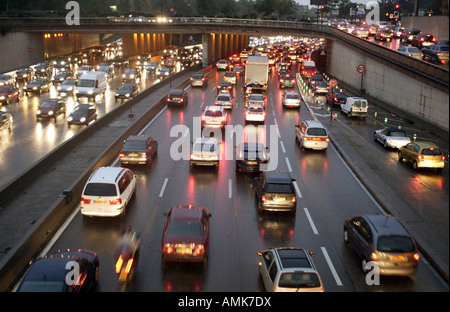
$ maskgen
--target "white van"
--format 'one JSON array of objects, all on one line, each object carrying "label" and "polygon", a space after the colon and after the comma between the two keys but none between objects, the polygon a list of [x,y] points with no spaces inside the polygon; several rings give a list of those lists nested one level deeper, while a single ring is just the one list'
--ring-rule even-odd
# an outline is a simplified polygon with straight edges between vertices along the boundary
[{"label": "white van", "polygon": [[345,103],[341,105],[341,112],[349,117],[353,116],[357,116],[362,118],[362,120],[366,118],[368,114],[368,110],[369,106],[367,100],[363,98],[359,97],[348,97]]},{"label": "white van", "polygon": [[107,86],[107,76],[105,72],[93,71],[84,74],[79,78],[78,84],[75,90],[75,92],[77,99],[84,97],[88,97],[88,100],[92,98],[95,101],[97,94],[103,94],[104,96]]},{"label": "white van", "polygon": [[112,217],[126,214],[125,213],[125,208],[128,203],[135,192],[137,183],[136,176],[128,169],[120,167],[101,167],[92,173],[83,190],[80,203],[81,209],[81,214],[87,216],[108,216]]}]

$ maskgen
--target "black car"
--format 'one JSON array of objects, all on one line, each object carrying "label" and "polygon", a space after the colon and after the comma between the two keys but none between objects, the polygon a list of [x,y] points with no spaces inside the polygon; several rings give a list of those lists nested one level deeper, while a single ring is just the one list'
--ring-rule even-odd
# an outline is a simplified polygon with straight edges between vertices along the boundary
[{"label": "black car", "polygon": [[30,68],[23,68],[16,71],[16,83],[19,82],[28,82],[33,76],[33,70]]},{"label": "black car", "polygon": [[67,249],[51,254],[45,256],[38,259],[33,263],[18,287],[17,292],[86,292],[91,290],[98,284],[99,270],[99,259],[96,253],[90,251],[78,249],[79,250],[71,250]]},{"label": "black car", "polygon": [[77,125],[88,125],[93,121],[97,119],[97,112],[95,106],[90,104],[79,104],[72,111],[67,119],[68,121],[68,126],[69,128],[72,124]]},{"label": "black car", "polygon": [[256,180],[255,186],[256,204],[259,212],[268,211],[283,211],[295,213],[296,211],[296,197],[294,183],[296,179],[292,179],[288,172],[280,171],[262,171]]},{"label": "black car", "polygon": [[124,83],[116,90],[115,95],[115,100],[126,100],[138,94],[140,90],[138,85],[136,83],[128,82],[129,83]]},{"label": "black car", "polygon": [[314,88],[314,84],[318,81],[323,81],[323,80],[322,76],[318,75],[312,75],[309,80],[308,83],[311,88]]},{"label": "black car", "polygon": [[35,73],[36,77],[47,77],[51,75],[53,68],[52,64],[48,62],[40,62],[42,63],[38,63],[35,67]]},{"label": "black car", "polygon": [[341,104],[345,104],[347,97],[349,97],[349,95],[343,92],[334,92],[331,94],[332,93],[328,93],[326,97],[327,105],[329,105],[333,104],[333,106],[340,107]]},{"label": "black car", "polygon": [[422,49],[423,59],[429,58],[430,59],[432,63],[437,63],[436,62],[444,64],[449,62],[449,45],[439,44],[433,44],[435,45],[427,46]]},{"label": "black car", "polygon": [[67,79],[67,78],[71,78],[75,76],[71,70],[62,70],[58,72],[51,78],[51,80],[54,84],[56,83],[60,83]]},{"label": "black car", "polygon": [[71,65],[70,64],[69,59],[66,57],[58,57],[52,61],[52,63],[55,68],[60,68],[58,69],[65,68],[66,68]]},{"label": "black car", "polygon": [[174,104],[186,106],[188,103],[188,96],[187,92],[183,89],[173,89],[175,90],[171,90],[167,98],[167,104]]},{"label": "black car", "polygon": [[251,143],[245,142],[240,144],[237,148],[236,153],[236,161],[235,165],[236,173],[249,172],[259,172],[265,170],[269,161],[264,145],[260,143]]},{"label": "black car", "polygon": [[233,89],[233,84],[231,82],[227,81],[221,81],[217,86],[217,94],[222,93],[230,93],[228,94],[232,95]]},{"label": "black car", "polygon": [[143,164],[147,165],[151,163],[155,156],[156,158],[158,147],[158,142],[151,137],[146,135],[135,135],[128,137],[119,155],[119,159],[121,164]]},{"label": "black car", "polygon": [[61,99],[48,99],[43,102],[39,107],[36,112],[36,119],[39,120],[39,118],[52,118],[56,121],[57,116],[61,114],[65,115],[66,109],[66,107],[65,100]]},{"label": "black car", "polygon": [[35,93],[40,94],[43,92],[48,92],[50,91],[51,81],[45,78],[36,78],[32,80],[27,84],[27,85],[23,87],[23,91],[28,94],[29,93]]},{"label": "black car", "polygon": [[138,80],[136,79],[140,79],[141,75],[140,70],[139,68],[127,68],[123,74],[122,75],[122,80],[125,82],[135,82]]},{"label": "black car", "polygon": [[125,58],[122,57],[122,58],[115,59],[112,64],[113,64],[114,67],[128,67],[129,63],[129,60]]}]

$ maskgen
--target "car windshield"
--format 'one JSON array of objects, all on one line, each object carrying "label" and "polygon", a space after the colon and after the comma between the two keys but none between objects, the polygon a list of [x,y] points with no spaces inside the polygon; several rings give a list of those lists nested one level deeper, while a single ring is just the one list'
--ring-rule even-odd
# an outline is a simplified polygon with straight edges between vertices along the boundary
[{"label": "car windshield", "polygon": [[74,115],[82,115],[87,113],[89,109],[86,107],[79,107],[81,106],[77,107],[73,110],[71,114]]},{"label": "car windshield", "polygon": [[420,53],[420,50],[416,47],[409,47],[408,50],[410,52],[416,53]]},{"label": "car windshield", "polygon": [[88,71],[91,69],[89,67],[83,66],[79,68],[79,71]]},{"label": "car windshield", "polygon": [[125,85],[121,85],[118,90],[118,91],[121,90],[119,91],[131,92],[133,90],[133,86],[128,84],[123,84]]},{"label": "car windshield", "polygon": [[413,240],[408,236],[392,235],[387,236],[380,236],[378,240],[378,245],[377,250],[381,252],[415,252],[415,246]]},{"label": "car windshield", "polygon": [[402,131],[394,131],[390,133],[390,136],[397,137],[406,137],[406,134]]},{"label": "car windshield", "polygon": [[424,148],[422,151],[422,155],[428,155],[433,156],[442,155],[442,153],[440,149],[436,148]]},{"label": "car windshield", "polygon": [[81,79],[78,86],[81,87],[94,87],[95,85],[95,80],[87,79]]},{"label": "car windshield", "polygon": [[257,113],[264,112],[263,108],[259,106],[249,106],[248,111],[253,113],[253,112]]},{"label": "car windshield", "polygon": [[203,234],[202,227],[200,223],[195,221],[172,221],[167,232],[167,235],[172,236],[203,236]]},{"label": "car windshield", "polygon": [[40,106],[40,108],[54,108],[55,106],[55,102],[51,102],[50,101],[46,102],[43,102]]},{"label": "car windshield", "polygon": [[76,80],[72,79],[67,79],[69,80],[65,80],[61,85],[76,85]]},{"label": "car windshield", "polygon": [[440,49],[442,51],[448,52],[449,50],[449,46],[441,46]]},{"label": "car windshield", "polygon": [[64,289],[65,281],[24,281],[22,285],[21,284],[20,292],[62,292]]},{"label": "car windshield", "polygon": [[143,141],[128,140],[125,144],[123,148],[123,149],[130,150],[147,150],[147,143]]},{"label": "car windshield", "polygon": [[93,183],[88,183],[85,189],[84,194],[84,195],[101,196],[117,196],[117,192],[116,189],[115,184],[107,183],[97,183],[91,182]]},{"label": "car windshield", "polygon": [[0,93],[8,93],[9,91],[9,87],[0,87]]},{"label": "car windshield", "polygon": [[295,272],[290,273],[281,273],[278,286],[288,288],[307,288],[320,287],[321,285],[320,281],[317,274],[315,273]]},{"label": "car windshield", "polygon": [[131,68],[127,68],[129,69],[126,69],[125,74],[135,74],[136,70]]},{"label": "car windshield", "polygon": [[327,133],[325,129],[323,128],[308,128],[307,133],[308,135],[321,136],[327,136]]},{"label": "car windshield", "polygon": [[282,183],[267,183],[265,191],[268,193],[293,193],[292,188],[290,184]]}]

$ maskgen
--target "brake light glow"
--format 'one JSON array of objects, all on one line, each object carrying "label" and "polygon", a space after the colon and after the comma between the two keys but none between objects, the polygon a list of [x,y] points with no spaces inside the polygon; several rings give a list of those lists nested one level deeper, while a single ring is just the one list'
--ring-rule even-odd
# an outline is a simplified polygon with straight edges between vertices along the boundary
[{"label": "brake light glow", "polygon": [[261,200],[262,202],[266,202],[266,198],[265,194],[263,194]]},{"label": "brake light glow", "polygon": [[296,202],[296,198],[294,195],[291,200],[292,203],[295,203]]},{"label": "brake light glow", "polygon": [[119,197],[118,199],[110,200],[109,201],[110,205],[117,205],[121,204],[121,200]]},{"label": "brake light glow", "polygon": [[129,259],[126,266],[125,270],[125,274],[126,273],[128,274],[130,271],[133,263],[133,259]]},{"label": "brake light glow", "polygon": [[124,157],[126,155],[124,153],[120,153],[119,156],[120,157]]},{"label": "brake light glow", "polygon": [[378,261],[378,255],[374,252],[373,251],[370,255],[371,260],[376,261]]},{"label": "brake light glow", "polygon": [[81,198],[81,199],[80,203],[83,204],[90,204],[91,200],[89,199]]},{"label": "brake light glow", "polygon": [[116,263],[115,268],[116,273],[120,273],[122,266],[123,262],[122,255],[120,255],[119,258]]},{"label": "brake light glow", "polygon": [[416,262],[419,261],[420,257],[418,253],[415,253],[413,257]]}]

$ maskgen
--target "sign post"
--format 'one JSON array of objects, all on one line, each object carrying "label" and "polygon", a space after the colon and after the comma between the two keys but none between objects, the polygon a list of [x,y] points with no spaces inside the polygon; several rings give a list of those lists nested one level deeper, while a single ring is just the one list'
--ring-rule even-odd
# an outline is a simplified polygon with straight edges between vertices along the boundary
[{"label": "sign post", "polygon": [[337,81],[335,79],[331,79],[329,82],[329,84],[331,91],[331,96],[330,113],[330,119],[331,123],[333,119],[333,113],[334,99],[334,95],[333,91],[334,89],[337,85]]},{"label": "sign post", "polygon": [[364,65],[362,64],[361,64],[357,66],[357,72],[361,74],[361,81],[360,92],[361,92],[365,91],[363,89],[363,79],[364,73],[366,69]]}]

